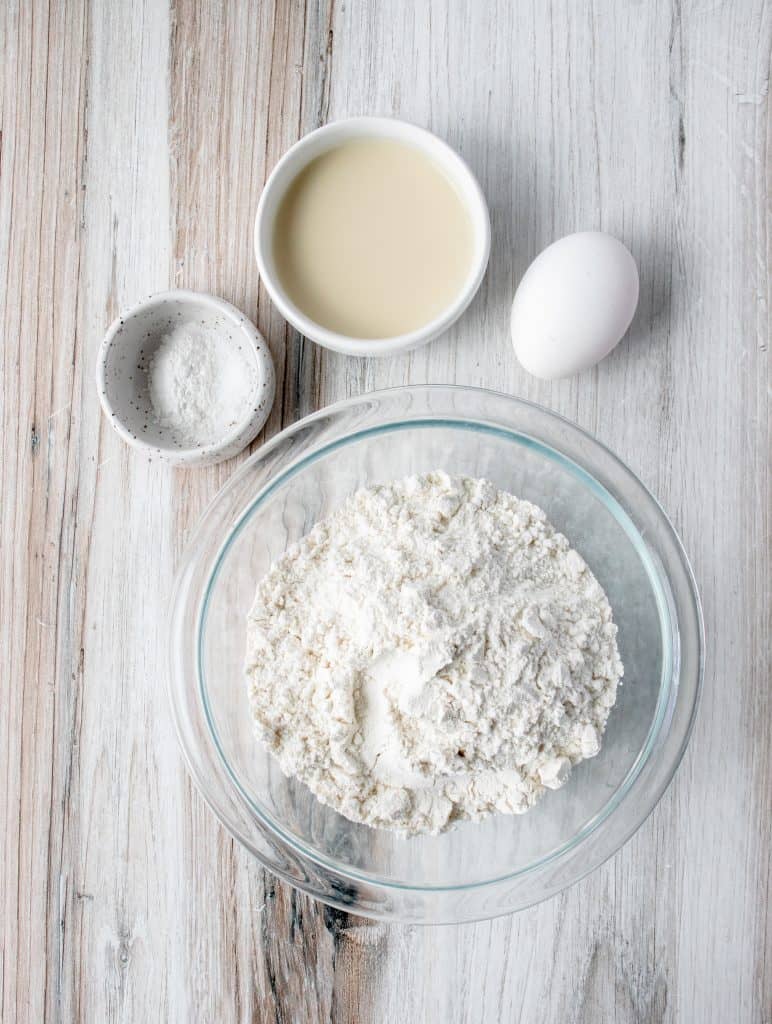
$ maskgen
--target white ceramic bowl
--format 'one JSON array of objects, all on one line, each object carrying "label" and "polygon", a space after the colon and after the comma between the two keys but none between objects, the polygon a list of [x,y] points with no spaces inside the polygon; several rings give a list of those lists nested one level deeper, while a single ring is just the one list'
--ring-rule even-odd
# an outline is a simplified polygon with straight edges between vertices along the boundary
[{"label": "white ceramic bowl", "polygon": [[[270,175],[259,202],[255,227],[255,250],[260,275],[272,299],[284,317],[305,336],[325,347],[345,354],[359,356],[386,356],[416,348],[438,336],[460,317],[478,290],[487,266],[490,247],[490,221],[487,205],[479,184],[464,160],[444,142],[427,130],[396,119],[376,117],[359,117],[334,122],[308,134],[289,149]],[[325,328],[307,317],[289,298],[279,279],[273,255],[274,224],[282,198],[299,173],[316,157],[348,140],[367,137],[394,139],[420,149],[437,163],[457,188],[470,214],[474,235],[473,250],[468,277],[452,304],[438,317],[417,330],[398,336],[381,339],[360,339],[343,335]]]},{"label": "white ceramic bowl", "polygon": [[[101,405],[112,426],[125,442],[155,458],[172,464],[189,466],[213,464],[234,456],[251,442],[265,423],[273,402],[275,391],[274,367],[267,344],[253,323],[233,305],[211,295],[184,290],[174,290],[156,294],[137,304],[112,323],[100,346],[96,369],[96,382]],[[186,322],[204,325],[241,350],[250,379],[251,400],[246,402],[225,435],[208,444],[185,447],[156,419],[148,393],[147,367],[162,338],[169,330]]]}]

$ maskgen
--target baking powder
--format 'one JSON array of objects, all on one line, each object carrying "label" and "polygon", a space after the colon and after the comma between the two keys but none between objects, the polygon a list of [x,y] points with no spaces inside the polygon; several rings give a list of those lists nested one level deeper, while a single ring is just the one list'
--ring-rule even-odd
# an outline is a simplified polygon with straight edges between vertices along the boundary
[{"label": "baking powder", "polygon": [[159,423],[170,431],[177,442],[192,445],[203,445],[220,441],[240,419],[250,395],[250,378],[248,366],[236,347],[217,333],[199,325],[181,324],[163,337],[150,361],[148,369],[148,386],[152,406]]}]

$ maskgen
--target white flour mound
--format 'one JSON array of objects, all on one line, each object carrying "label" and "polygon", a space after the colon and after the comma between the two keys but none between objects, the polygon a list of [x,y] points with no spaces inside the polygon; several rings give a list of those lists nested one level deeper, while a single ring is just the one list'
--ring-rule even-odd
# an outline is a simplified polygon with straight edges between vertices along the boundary
[{"label": "white flour mound", "polygon": [[560,788],[577,762],[596,755],[622,672],[611,609],[605,594],[579,554],[553,529],[540,508],[499,490],[486,481],[437,472],[359,491],[284,554],[260,583],[248,621],[247,679],[257,735],[276,756],[285,774],[299,778],[322,800],[350,819],[411,835],[446,831],[458,820],[527,811],[547,788]]}]

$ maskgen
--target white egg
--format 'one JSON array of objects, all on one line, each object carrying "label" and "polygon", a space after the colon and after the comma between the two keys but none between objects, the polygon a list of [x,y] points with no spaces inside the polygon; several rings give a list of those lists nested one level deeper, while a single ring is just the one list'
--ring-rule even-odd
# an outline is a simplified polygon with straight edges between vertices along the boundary
[{"label": "white egg", "polygon": [[565,377],[591,367],[610,353],[628,329],[638,302],[639,282],[636,264],[630,252],[618,239],[602,232],[583,232],[564,237],[541,252],[526,271],[515,294],[511,317],[511,332],[516,355],[523,367],[536,377],[547,379]]}]

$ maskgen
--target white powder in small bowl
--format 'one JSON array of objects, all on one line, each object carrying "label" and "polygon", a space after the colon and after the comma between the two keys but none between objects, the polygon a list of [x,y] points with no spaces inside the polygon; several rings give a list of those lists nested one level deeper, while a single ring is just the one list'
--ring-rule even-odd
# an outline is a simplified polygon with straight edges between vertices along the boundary
[{"label": "white powder in small bowl", "polygon": [[190,446],[207,445],[221,441],[241,418],[250,395],[251,377],[249,367],[236,346],[215,332],[194,324],[180,324],[163,337],[148,366],[148,389],[153,410],[160,425],[169,430],[176,443]]}]

